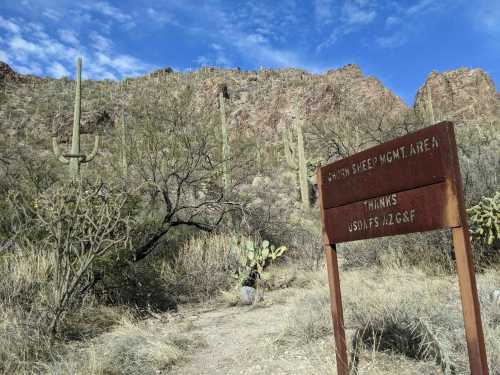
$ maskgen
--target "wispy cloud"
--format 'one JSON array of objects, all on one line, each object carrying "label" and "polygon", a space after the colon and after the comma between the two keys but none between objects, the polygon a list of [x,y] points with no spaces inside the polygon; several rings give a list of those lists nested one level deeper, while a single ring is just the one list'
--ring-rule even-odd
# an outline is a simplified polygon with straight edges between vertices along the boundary
[{"label": "wispy cloud", "polygon": [[174,16],[169,13],[165,11],[161,11],[156,9],[152,7],[150,7],[146,9],[146,13],[150,20],[161,25],[171,24],[173,25],[177,25],[177,23]]},{"label": "wispy cloud", "polygon": [[76,32],[69,28],[54,30],[50,35],[42,24],[30,22],[20,19],[9,19],[1,18],[2,29],[7,30],[7,34],[0,41],[0,60],[7,62],[20,72],[27,74],[46,75],[58,78],[69,75],[73,68],[74,60],[79,56],[83,56],[85,68],[83,74],[84,78],[101,79],[117,79],[124,76],[136,76],[147,72],[155,67],[131,55],[115,52],[111,40],[95,31],[90,33],[86,41],[88,45],[82,44]]},{"label": "wispy cloud", "polygon": [[14,22],[10,20],[6,19],[1,16],[0,17],[0,28],[12,33],[19,33],[20,31],[20,27]]},{"label": "wispy cloud", "polygon": [[392,16],[388,16],[385,21],[385,25],[386,29],[388,29],[394,26],[398,25],[402,23],[402,19],[399,17],[391,15]]},{"label": "wispy cloud", "polygon": [[377,13],[376,13],[374,4],[372,1],[360,0],[347,0],[344,4],[342,11],[342,16],[347,24],[352,25],[365,25],[371,23],[375,18]]},{"label": "wispy cloud", "polygon": [[[284,0],[279,7],[270,7],[268,2],[258,1],[247,4],[236,12],[232,9],[226,10],[222,7],[213,5],[207,5],[201,10],[205,17],[210,17],[213,27],[209,33],[214,42],[210,44],[215,55],[215,59],[204,54],[196,59],[200,65],[215,61],[217,65],[224,66],[231,65],[233,59],[229,56],[227,51],[231,51],[231,55],[236,55],[247,64],[255,66],[261,66],[278,68],[289,67],[301,67],[308,70],[317,72],[323,70],[300,53],[299,49],[289,48],[289,43],[296,44],[300,41],[300,36],[289,32],[297,29],[300,19],[297,15],[295,0]],[[206,30],[202,33],[207,34]]]},{"label": "wispy cloud", "polygon": [[450,5],[450,0],[443,0],[439,1],[431,0],[419,0],[413,5],[405,7],[396,2],[392,3],[389,9],[389,13],[386,17],[385,22],[385,26],[386,34],[375,37],[375,41],[378,46],[384,48],[395,48],[403,46],[415,33],[421,23],[417,20],[433,12],[437,12],[444,9]]},{"label": "wispy cloud", "polygon": [[80,4],[81,8],[91,12],[96,12],[108,17],[112,18],[119,22],[126,22],[131,20],[132,16],[124,12],[105,1],[99,1],[95,2],[85,3],[81,5]]},{"label": "wispy cloud", "polygon": [[4,51],[0,50],[0,61],[4,62],[8,64],[12,63],[10,61],[10,56]]},{"label": "wispy cloud", "polygon": [[62,41],[72,45],[78,45],[79,41],[77,33],[71,30],[65,29],[59,29],[58,32],[59,36]]},{"label": "wispy cloud", "polygon": [[492,0],[481,0],[475,7],[475,16],[476,26],[479,26],[480,29],[488,33],[500,33],[500,2]]},{"label": "wispy cloud", "polygon": [[70,72],[61,64],[57,62],[55,62],[49,66],[48,71],[50,75],[56,78],[62,78],[60,77],[70,76]]},{"label": "wispy cloud", "polygon": [[321,26],[329,24],[333,22],[334,10],[334,0],[314,0],[314,10],[316,21]]},{"label": "wispy cloud", "polygon": [[90,39],[92,42],[92,47],[97,50],[100,51],[108,51],[112,48],[113,44],[113,43],[110,39],[105,37],[97,32],[93,31],[90,35]]},{"label": "wispy cloud", "polygon": [[382,47],[383,48],[395,48],[401,46],[406,43],[407,39],[406,35],[405,34],[400,32],[397,32],[393,34],[388,36],[377,37],[375,40],[378,46]]},{"label": "wispy cloud", "polygon": [[316,52],[318,53],[333,45],[341,38],[358,31],[370,24],[376,19],[377,15],[376,2],[369,0],[345,0],[339,9],[339,14],[332,22],[335,26],[324,40],[319,43],[316,48]]},{"label": "wispy cloud", "polygon": [[63,17],[62,13],[53,9],[47,9],[43,11],[42,15],[54,21],[59,21]]}]

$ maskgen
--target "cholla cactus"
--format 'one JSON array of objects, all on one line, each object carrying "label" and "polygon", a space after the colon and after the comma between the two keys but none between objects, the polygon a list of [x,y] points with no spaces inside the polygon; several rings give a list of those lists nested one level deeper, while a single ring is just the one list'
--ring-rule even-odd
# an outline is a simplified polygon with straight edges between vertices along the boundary
[{"label": "cholla cactus", "polygon": [[69,164],[70,175],[73,181],[78,181],[80,177],[80,164],[92,161],[97,154],[99,142],[99,136],[96,135],[93,149],[90,154],[81,154],[80,149],[80,126],[81,104],[81,69],[82,61],[79,57],[76,62],[77,71],[74,116],[72,139],[71,153],[67,154],[63,154],[57,142],[57,138],[53,136],[52,141],[53,151],[58,160],[65,164]]},{"label": "cholla cactus", "polygon": [[493,197],[483,197],[479,203],[467,210],[470,216],[471,234],[474,239],[488,245],[492,245],[496,242],[500,241],[500,192],[497,191]]}]

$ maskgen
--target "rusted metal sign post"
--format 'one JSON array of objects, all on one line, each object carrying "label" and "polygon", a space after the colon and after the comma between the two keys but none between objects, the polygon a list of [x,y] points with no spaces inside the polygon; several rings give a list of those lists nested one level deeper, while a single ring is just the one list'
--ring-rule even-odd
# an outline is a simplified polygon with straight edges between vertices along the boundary
[{"label": "rusted metal sign post", "polygon": [[321,219],[330,290],[331,308],[336,348],[337,374],[348,375],[348,360],[345,336],[336,244],[349,241],[446,228],[452,229],[470,365],[471,375],[488,375],[488,369],[472,255],[467,218],[463,197],[463,188],[461,179],[453,123],[443,122],[367,150],[318,169],[317,174],[320,196]]}]

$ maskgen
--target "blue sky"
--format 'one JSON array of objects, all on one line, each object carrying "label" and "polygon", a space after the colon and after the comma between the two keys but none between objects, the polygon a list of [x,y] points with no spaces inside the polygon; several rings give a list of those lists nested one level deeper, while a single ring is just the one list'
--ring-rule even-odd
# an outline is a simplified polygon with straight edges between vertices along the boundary
[{"label": "blue sky", "polygon": [[41,0],[0,0],[0,58],[20,72],[53,77],[73,76],[75,57],[81,55],[84,60],[84,77],[96,79],[120,79],[125,76],[137,76],[157,68],[169,66],[177,70],[197,69],[201,66],[239,67],[244,70],[255,70],[261,67],[300,67],[316,74],[351,63],[359,64],[364,73],[377,77],[408,104],[412,104],[416,92],[432,69],[443,71],[463,67],[481,67],[498,83],[500,79],[500,0],[401,0],[312,0],[254,1],[220,0],[193,1],[187,0],[99,0],[95,1]]}]

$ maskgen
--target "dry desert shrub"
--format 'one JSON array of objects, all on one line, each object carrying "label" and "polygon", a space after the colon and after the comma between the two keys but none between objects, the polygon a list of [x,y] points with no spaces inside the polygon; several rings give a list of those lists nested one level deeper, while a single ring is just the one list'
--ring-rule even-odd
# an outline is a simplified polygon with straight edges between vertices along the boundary
[{"label": "dry desert shrub", "polygon": [[[354,363],[365,350],[372,350],[393,353],[421,361],[433,361],[448,373],[469,374],[466,342],[464,332],[462,310],[456,276],[447,276],[434,277],[416,269],[393,269],[364,269],[341,273],[341,280],[345,321],[350,354]],[[288,314],[288,324],[278,341],[303,345],[332,334],[329,299],[327,285],[306,290],[296,298]],[[499,319],[500,311],[488,298],[495,285],[500,285],[499,273],[490,271],[478,276],[478,287],[482,310],[483,323],[490,370],[494,374],[500,371]]]},{"label": "dry desert shrub", "polygon": [[15,246],[12,252],[4,251],[0,257],[0,370],[0,374],[28,373],[35,370],[38,362],[48,360],[52,352],[56,349],[47,334],[46,326],[48,322],[46,304],[52,292],[48,286],[47,280],[54,260],[33,252],[25,252],[23,248]]},{"label": "dry desert shrub", "polygon": [[360,268],[364,267],[379,266],[386,268],[417,267],[429,274],[435,275],[448,274],[455,271],[455,267],[452,250],[452,244],[450,231],[446,230],[379,238],[352,242],[338,245],[338,250],[341,255],[340,260],[343,269],[346,270]]},{"label": "dry desert shrub", "polygon": [[174,295],[186,297],[193,300],[201,300],[213,297],[223,290],[227,289],[235,283],[235,277],[239,264],[238,236],[221,233],[204,233],[191,239],[181,247],[175,260],[172,265],[165,261],[160,266],[160,273],[165,283],[172,286]]},{"label": "dry desert shrub", "polygon": [[37,314],[6,306],[2,304],[0,308],[0,374],[10,375],[14,374],[37,373],[40,368],[40,363],[50,360],[51,356],[57,349],[51,341],[49,336],[41,329],[38,326],[38,318]]},{"label": "dry desert shrub", "polygon": [[91,341],[61,357],[53,363],[45,366],[46,374],[103,375],[151,375],[168,371],[175,364],[184,359],[191,350],[202,345],[200,338],[187,335],[180,327],[176,329],[162,325],[159,321],[153,320],[139,322],[128,316],[124,316],[117,328]]}]

